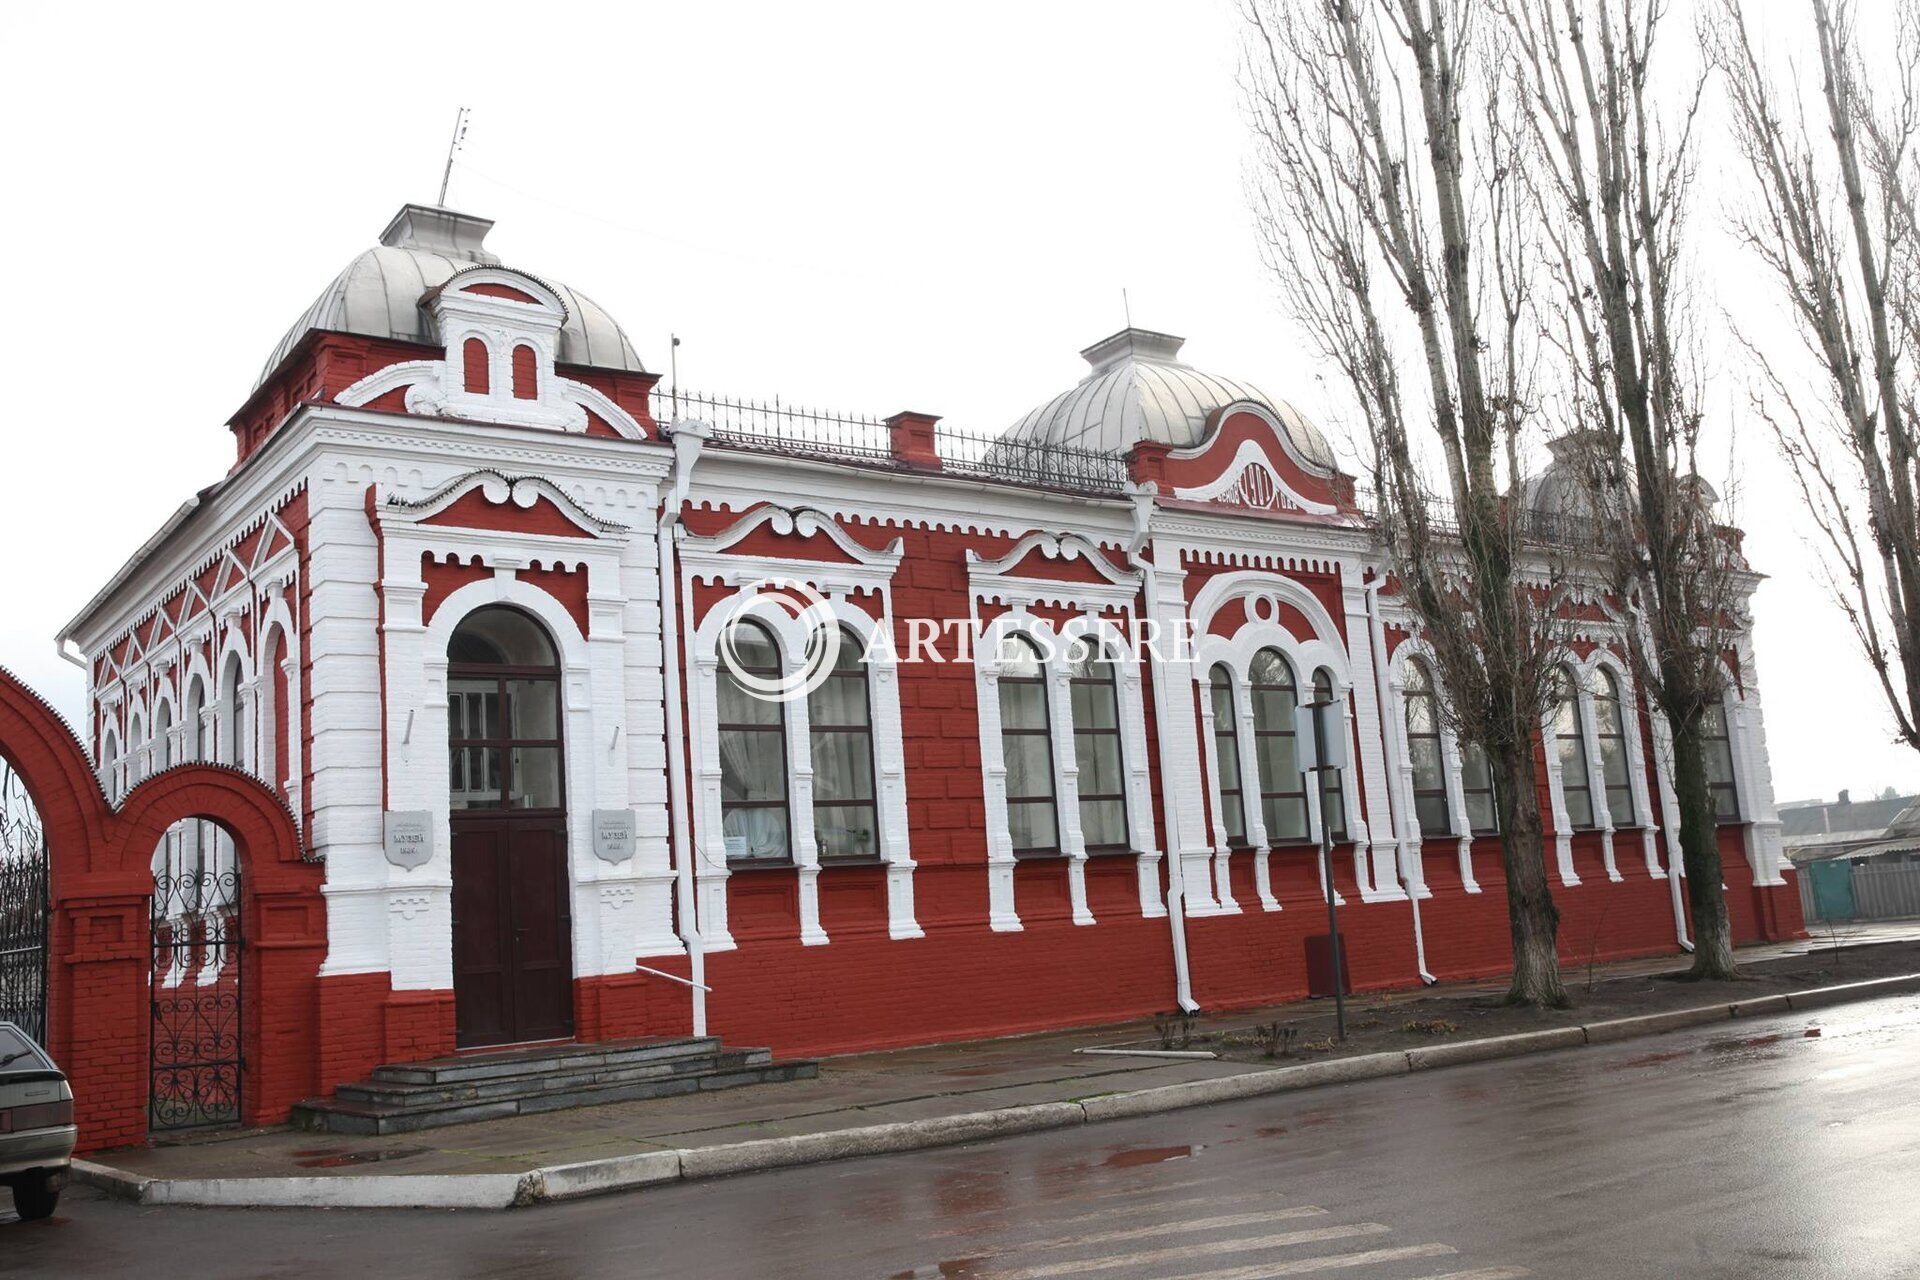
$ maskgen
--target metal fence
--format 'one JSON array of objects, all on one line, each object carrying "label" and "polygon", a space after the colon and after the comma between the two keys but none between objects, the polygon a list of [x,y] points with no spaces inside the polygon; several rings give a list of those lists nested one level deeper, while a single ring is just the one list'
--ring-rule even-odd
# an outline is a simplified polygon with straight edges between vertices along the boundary
[{"label": "metal fence", "polygon": [[[778,399],[758,401],[655,387],[651,404],[655,420],[665,424],[692,419],[705,423],[713,441],[726,447],[884,467],[900,466],[886,419],[784,404]],[[1036,441],[1006,440],[996,433],[944,427],[935,428],[934,444],[945,473],[1099,496],[1122,496],[1127,490],[1130,469],[1124,455]]]},{"label": "metal fence", "polygon": [[17,1023],[38,1040],[45,1037],[49,929],[47,852],[39,817],[19,780],[4,764],[0,764],[0,1019]]},{"label": "metal fence", "polygon": [[1879,863],[1851,862],[1851,914],[1835,914],[1830,911],[1831,900],[1815,893],[1815,877],[1804,867],[1798,878],[1804,918],[1810,921],[1834,919],[1876,920],[1920,917],[1920,861]]}]

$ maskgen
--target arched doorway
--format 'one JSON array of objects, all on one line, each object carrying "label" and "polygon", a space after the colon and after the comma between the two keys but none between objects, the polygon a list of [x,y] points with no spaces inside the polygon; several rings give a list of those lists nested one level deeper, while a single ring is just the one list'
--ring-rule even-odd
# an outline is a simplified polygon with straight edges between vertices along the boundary
[{"label": "arched doorway", "polygon": [[551,638],[533,617],[508,605],[479,608],[460,622],[448,645],[449,800],[452,850],[453,958],[457,1044],[472,1047],[566,1038],[573,1036],[571,932],[559,661]]}]

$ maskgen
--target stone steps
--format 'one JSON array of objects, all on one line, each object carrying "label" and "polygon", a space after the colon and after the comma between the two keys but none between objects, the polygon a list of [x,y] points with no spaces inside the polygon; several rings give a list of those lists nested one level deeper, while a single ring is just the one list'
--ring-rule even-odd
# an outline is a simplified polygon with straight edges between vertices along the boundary
[{"label": "stone steps", "polygon": [[363,1081],[339,1087],[334,1097],[310,1099],[294,1107],[293,1123],[308,1129],[340,1133],[389,1134],[601,1104],[643,1100],[746,1085],[814,1078],[818,1067],[811,1061],[775,1062],[766,1048],[728,1049],[710,1037],[679,1039],[656,1038],[591,1045],[574,1044],[531,1047],[378,1067]]}]

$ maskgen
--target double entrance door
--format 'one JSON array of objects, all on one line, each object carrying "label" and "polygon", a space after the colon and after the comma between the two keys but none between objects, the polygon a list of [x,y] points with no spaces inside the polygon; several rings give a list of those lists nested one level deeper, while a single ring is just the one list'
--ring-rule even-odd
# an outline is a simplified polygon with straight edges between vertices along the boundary
[{"label": "double entrance door", "polygon": [[457,1043],[463,1048],[572,1037],[574,1029],[571,983],[570,924],[565,821],[562,816],[452,815],[453,943]]}]

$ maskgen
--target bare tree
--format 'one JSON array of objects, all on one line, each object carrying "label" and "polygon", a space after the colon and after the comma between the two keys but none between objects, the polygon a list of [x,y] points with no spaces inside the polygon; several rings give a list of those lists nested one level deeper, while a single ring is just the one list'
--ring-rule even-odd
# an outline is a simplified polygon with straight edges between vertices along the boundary
[{"label": "bare tree", "polygon": [[1707,32],[1715,59],[1726,73],[1735,139],[1754,180],[1750,205],[1735,217],[1738,236],[1775,278],[1824,377],[1825,405],[1805,407],[1793,390],[1795,380],[1750,342],[1765,392],[1754,397],[1755,411],[1773,426],[1779,447],[1814,518],[1830,586],[1881,686],[1901,740],[1920,752],[1920,473],[1916,469],[1916,423],[1920,417],[1920,113],[1920,3],[1900,0],[1894,39],[1884,44],[1892,85],[1877,92],[1869,82],[1850,5],[1809,0],[1824,110],[1808,110],[1795,80],[1774,77],[1750,37],[1740,0],[1723,0]]},{"label": "bare tree", "polygon": [[1532,144],[1523,172],[1540,222],[1558,305],[1553,309],[1564,387],[1582,427],[1566,450],[1590,497],[1596,552],[1614,593],[1637,616],[1624,629],[1637,678],[1672,730],[1672,762],[1695,945],[1692,978],[1736,977],[1702,729],[1703,719],[1725,694],[1724,655],[1738,611],[1738,580],[1748,573],[1733,537],[1715,526],[1698,473],[1702,375],[1692,350],[1684,268],[1688,204],[1696,169],[1695,126],[1707,78],[1706,63],[1663,90],[1655,64],[1666,0],[1498,0],[1513,41],[1513,119]]},{"label": "bare tree", "polygon": [[[1243,83],[1257,148],[1250,192],[1268,263],[1287,306],[1318,353],[1339,369],[1365,423],[1391,566],[1435,656],[1448,714],[1467,741],[1484,749],[1496,781],[1514,959],[1510,1001],[1565,1005],[1556,947],[1558,916],[1547,881],[1534,745],[1547,695],[1561,607],[1553,574],[1521,544],[1524,510],[1514,498],[1520,438],[1531,410],[1530,249],[1499,92],[1496,53],[1477,44],[1497,34],[1473,0],[1247,0]],[[1418,445],[1442,456],[1447,482],[1443,498],[1428,489]],[[1425,375],[1409,388],[1399,380],[1402,367]]]}]

